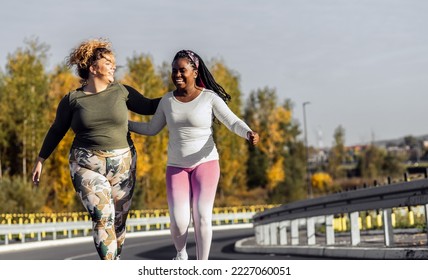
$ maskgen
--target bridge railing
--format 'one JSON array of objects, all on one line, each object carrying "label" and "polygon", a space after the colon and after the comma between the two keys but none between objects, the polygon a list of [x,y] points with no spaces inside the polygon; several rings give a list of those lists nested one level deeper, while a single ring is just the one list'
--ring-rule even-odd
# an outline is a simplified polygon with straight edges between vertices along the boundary
[{"label": "bridge railing", "polygon": [[[0,218],[0,244],[7,245],[13,242],[19,242],[23,243],[31,241],[55,240],[61,238],[69,238],[85,236],[89,235],[92,229],[92,224],[86,212],[76,212],[74,213],[46,213],[6,214],[2,214]],[[169,228],[170,222],[170,218],[166,209],[159,210],[134,210],[130,212],[127,222],[127,231],[131,232],[161,230]],[[259,212],[274,207],[274,205],[257,205],[253,206],[229,207],[217,207],[213,209],[213,225],[252,223],[252,217]]]},{"label": "bridge railing", "polygon": [[296,202],[287,204],[258,213],[252,218],[255,230],[255,240],[257,244],[265,246],[274,245],[300,245],[300,234],[306,232],[306,241],[304,245],[317,245],[316,229],[321,227],[325,233],[325,245],[335,245],[335,229],[337,229],[337,217],[349,216],[351,246],[358,246],[361,242],[361,213],[367,213],[373,210],[380,214],[384,239],[385,246],[394,246],[394,230],[393,226],[396,208],[417,206],[422,207],[426,232],[428,237],[427,225],[428,219],[428,178],[418,180],[364,188]]}]

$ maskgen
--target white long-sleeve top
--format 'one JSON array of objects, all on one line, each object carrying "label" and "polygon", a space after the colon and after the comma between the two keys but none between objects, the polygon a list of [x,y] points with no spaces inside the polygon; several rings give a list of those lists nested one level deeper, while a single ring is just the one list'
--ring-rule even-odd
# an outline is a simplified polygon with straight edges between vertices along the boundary
[{"label": "white long-sleeve top", "polygon": [[213,160],[218,160],[219,156],[213,138],[212,124],[213,122],[213,115],[230,130],[243,138],[247,139],[247,132],[252,132],[248,125],[236,116],[219,96],[211,90],[204,89],[196,98],[189,102],[182,102],[174,97],[173,92],[169,92],[163,96],[153,117],[149,123],[128,121],[130,130],[139,134],[148,135],[155,135],[160,132],[166,124],[169,131],[168,154],[167,166],[183,167],[181,168],[193,167],[205,162]]}]

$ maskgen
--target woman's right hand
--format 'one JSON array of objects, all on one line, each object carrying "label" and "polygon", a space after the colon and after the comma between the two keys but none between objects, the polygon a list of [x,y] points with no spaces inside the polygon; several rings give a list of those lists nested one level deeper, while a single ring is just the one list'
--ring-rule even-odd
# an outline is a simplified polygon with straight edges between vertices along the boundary
[{"label": "woman's right hand", "polygon": [[253,145],[257,145],[257,144],[259,141],[259,136],[257,132],[250,131],[248,132],[247,133],[247,140]]},{"label": "woman's right hand", "polygon": [[38,157],[34,166],[32,173],[32,180],[34,184],[34,185],[38,185],[40,180],[42,170],[43,166],[44,159],[40,157]]}]

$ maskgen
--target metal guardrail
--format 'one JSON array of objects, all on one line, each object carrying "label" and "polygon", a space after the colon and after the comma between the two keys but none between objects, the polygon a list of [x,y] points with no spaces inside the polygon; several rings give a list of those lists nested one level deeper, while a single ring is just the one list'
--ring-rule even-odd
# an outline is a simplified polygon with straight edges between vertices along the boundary
[{"label": "metal guardrail", "polygon": [[[307,245],[316,245],[315,230],[315,226],[320,224],[325,226],[326,240],[327,245],[335,245],[334,220],[334,215],[350,215],[351,246],[359,245],[361,241],[360,224],[360,211],[378,210],[382,214],[385,245],[390,246],[394,244],[394,233],[391,220],[392,208],[420,205],[424,207],[425,221],[428,225],[428,178],[419,180],[365,188],[287,204],[258,213],[253,218],[256,243],[260,245],[287,245],[290,241],[292,245],[299,245],[299,230],[302,224],[306,226]],[[287,231],[291,231],[291,237],[287,238]]]},{"label": "metal guardrail", "polygon": [[[42,241],[47,239],[70,238],[88,235],[92,228],[92,221],[73,221],[71,222],[43,223],[27,224],[12,224],[0,225],[0,239],[4,236],[4,245],[10,244],[12,237],[16,236],[21,243],[26,243],[26,235],[30,240]],[[157,230],[161,230],[169,227],[170,220],[169,216],[162,216],[160,217],[136,218],[129,218],[127,221],[127,230],[130,232]],[[252,218],[256,212],[251,212],[247,212],[225,213],[213,214],[213,225],[248,223],[252,223]]]}]

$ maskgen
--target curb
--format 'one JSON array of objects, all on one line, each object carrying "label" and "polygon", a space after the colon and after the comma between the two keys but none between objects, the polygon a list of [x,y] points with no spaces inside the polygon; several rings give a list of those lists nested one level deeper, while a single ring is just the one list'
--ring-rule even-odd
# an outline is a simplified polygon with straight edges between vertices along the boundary
[{"label": "curb", "polygon": [[[242,253],[280,254],[291,255],[307,256],[324,258],[345,259],[349,259],[390,260],[394,259],[398,260],[413,259],[428,259],[428,248],[389,248],[375,247],[371,248],[365,247],[328,247],[319,245],[315,246],[287,246],[283,245],[269,246],[263,246],[255,245],[254,236],[249,238],[243,239],[235,243],[235,251]],[[251,245],[247,245],[244,243],[251,243]]]}]

